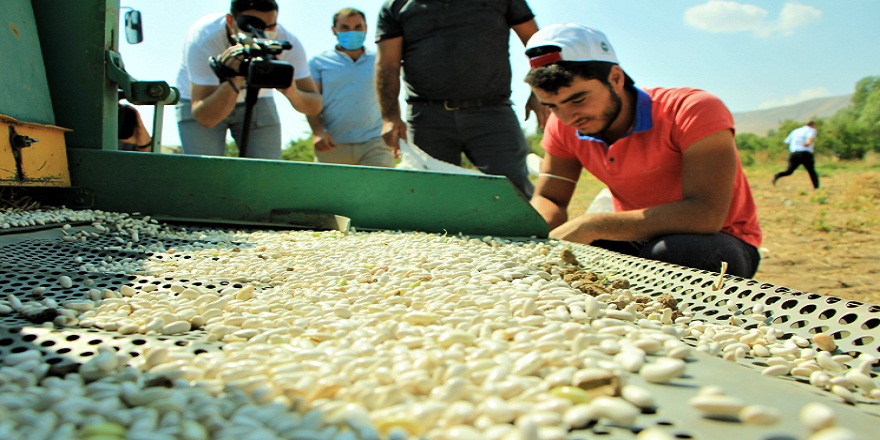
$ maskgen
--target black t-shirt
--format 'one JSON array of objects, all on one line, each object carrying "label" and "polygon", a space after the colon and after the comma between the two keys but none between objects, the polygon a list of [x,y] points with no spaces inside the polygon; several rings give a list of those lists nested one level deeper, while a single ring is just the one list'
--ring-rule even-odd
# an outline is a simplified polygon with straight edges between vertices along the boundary
[{"label": "black t-shirt", "polygon": [[511,73],[509,49],[510,27],[533,20],[534,15],[525,0],[387,0],[379,13],[376,42],[403,36],[402,62],[406,91],[409,98],[440,100],[449,99],[510,98]]}]

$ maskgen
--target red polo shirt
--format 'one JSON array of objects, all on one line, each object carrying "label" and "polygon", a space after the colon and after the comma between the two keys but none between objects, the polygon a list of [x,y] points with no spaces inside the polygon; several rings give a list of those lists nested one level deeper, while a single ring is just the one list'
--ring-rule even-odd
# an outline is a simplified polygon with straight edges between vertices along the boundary
[{"label": "red polo shirt", "polygon": [[[552,114],[546,125],[542,145],[546,152],[563,159],[578,160],[585,169],[607,185],[612,195],[616,211],[642,209],[681,200],[682,153],[699,139],[719,130],[734,130],[733,118],[726,106],[715,96],[702,90],[687,88],[654,88],[638,90],[634,128],[632,132],[609,146],[600,139],[580,135],[577,130],[562,123]],[[762,236],[757,217],[755,204],[737,152],[737,169],[730,208],[722,230],[756,247],[760,247]]]}]

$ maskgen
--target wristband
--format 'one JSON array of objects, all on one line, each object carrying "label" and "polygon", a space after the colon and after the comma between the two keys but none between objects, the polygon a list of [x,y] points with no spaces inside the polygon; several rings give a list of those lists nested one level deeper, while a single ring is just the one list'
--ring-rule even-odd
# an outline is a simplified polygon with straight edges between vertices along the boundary
[{"label": "wristband", "polygon": [[569,178],[552,174],[546,173],[541,173],[540,172],[539,177],[546,177],[565,181],[570,182],[577,185],[577,181]]}]

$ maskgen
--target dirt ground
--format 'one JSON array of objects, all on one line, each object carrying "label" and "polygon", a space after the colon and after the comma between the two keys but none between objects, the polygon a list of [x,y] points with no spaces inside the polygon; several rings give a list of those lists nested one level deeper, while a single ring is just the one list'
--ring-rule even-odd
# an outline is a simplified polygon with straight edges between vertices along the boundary
[{"label": "dirt ground", "polygon": [[[820,190],[813,190],[807,172],[802,168],[772,186],[772,174],[785,168],[785,158],[769,159],[764,157],[756,158],[756,165],[745,168],[758,209],[759,219],[764,235],[761,251],[762,261],[754,279],[798,291],[829,295],[871,304],[880,305],[880,158],[875,154],[860,162],[846,163],[819,158],[817,168],[820,175]],[[569,212],[582,212],[602,186],[591,177],[584,174]],[[574,201],[582,197],[586,202]]]},{"label": "dirt ground", "polygon": [[834,168],[830,163],[820,169],[820,190],[813,190],[805,170],[799,169],[791,176],[781,179],[773,187],[771,173],[756,171],[748,176],[759,211],[759,218],[764,234],[761,265],[755,279],[795,290],[839,297],[880,306],[880,168],[866,166]]}]

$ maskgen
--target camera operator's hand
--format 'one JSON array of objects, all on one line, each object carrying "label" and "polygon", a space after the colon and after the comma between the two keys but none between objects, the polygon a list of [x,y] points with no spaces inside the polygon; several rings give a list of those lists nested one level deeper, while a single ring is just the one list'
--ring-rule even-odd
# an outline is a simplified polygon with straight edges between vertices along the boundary
[{"label": "camera operator's hand", "polygon": [[210,65],[215,74],[221,82],[228,82],[239,90],[244,82],[246,65],[243,61],[244,47],[239,44],[227,48],[223,53],[209,59]]},{"label": "camera operator's hand", "polygon": [[228,48],[218,55],[210,57],[208,61],[211,69],[220,81],[220,85],[204,85],[192,83],[191,88],[192,113],[197,122],[201,125],[208,128],[214,127],[222,121],[233,111],[246,79],[244,75],[245,64],[243,60],[243,45],[235,45]]}]

